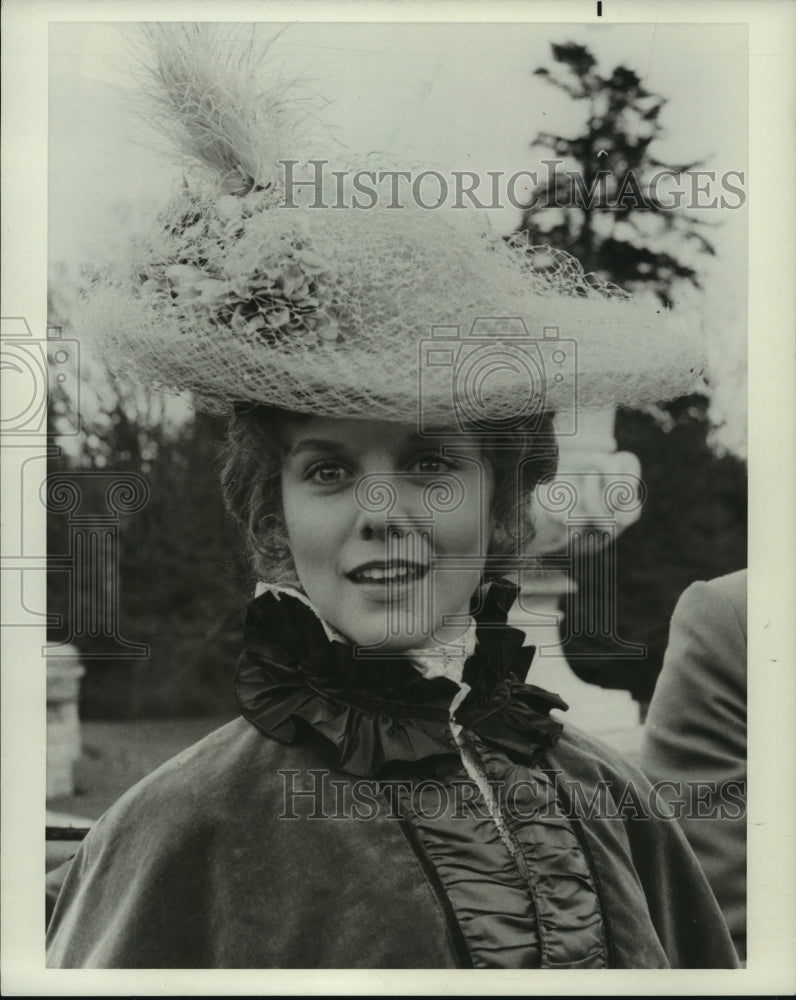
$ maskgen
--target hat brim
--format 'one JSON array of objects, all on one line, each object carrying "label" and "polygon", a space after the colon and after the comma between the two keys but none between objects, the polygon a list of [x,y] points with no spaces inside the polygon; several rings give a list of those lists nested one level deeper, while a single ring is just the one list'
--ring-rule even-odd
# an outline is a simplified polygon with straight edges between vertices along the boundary
[{"label": "hat brim", "polygon": [[[485,421],[509,421],[521,414],[648,403],[692,392],[704,362],[697,325],[652,304],[591,291],[577,276],[569,287],[530,272],[524,252],[431,213],[293,213],[270,209],[262,212],[262,250],[248,255],[257,261],[293,245],[308,247],[327,270],[315,296],[326,295],[318,314],[333,316],[340,338],[329,343],[311,334],[234,330],[206,309],[182,306],[174,296],[154,300],[142,293],[137,268],[93,289],[78,320],[79,330],[100,341],[110,362],[148,383],[192,394],[198,405],[218,409],[244,400],[304,413],[441,424],[456,422],[465,410]],[[233,268],[230,253],[212,266]],[[163,260],[164,246],[153,247],[154,259]]]}]

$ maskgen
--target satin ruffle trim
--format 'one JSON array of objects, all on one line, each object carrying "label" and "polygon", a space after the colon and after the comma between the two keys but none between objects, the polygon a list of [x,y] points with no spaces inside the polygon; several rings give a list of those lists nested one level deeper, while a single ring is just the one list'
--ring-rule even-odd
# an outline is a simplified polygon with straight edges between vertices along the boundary
[{"label": "satin ruffle trim", "polygon": [[[424,679],[406,657],[362,657],[350,644],[329,640],[317,615],[305,603],[289,596],[266,592],[249,604],[244,635],[244,647],[236,673],[236,691],[243,716],[263,734],[288,744],[298,740],[302,724],[310,727],[330,741],[338,751],[341,768],[357,776],[374,776],[390,761],[416,761],[438,754],[458,754],[449,726],[449,708],[458,685],[445,678]],[[549,716],[550,710],[568,708],[558,696],[523,682],[535,651],[533,647],[523,645],[524,633],[505,624],[517,592],[513,584],[491,583],[479,608],[472,609],[476,622],[476,648],[464,665],[463,679],[471,690],[455,712],[455,722],[508,752],[515,759],[532,763],[544,748],[555,744],[563,726]]]}]

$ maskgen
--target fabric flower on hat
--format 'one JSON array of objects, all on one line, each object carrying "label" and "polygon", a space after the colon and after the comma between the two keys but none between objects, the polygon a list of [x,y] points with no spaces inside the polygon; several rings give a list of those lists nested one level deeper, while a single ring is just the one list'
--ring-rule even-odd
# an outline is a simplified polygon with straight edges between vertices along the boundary
[{"label": "fabric flower on hat", "polygon": [[[257,210],[268,198],[267,192],[253,191],[244,196],[223,193],[211,200],[191,199],[182,214],[189,224],[182,226],[165,225],[164,230],[174,240],[168,255],[179,262],[152,265],[141,273],[143,291],[150,304],[194,324],[228,327],[236,336],[276,343],[300,337],[304,348],[341,339],[340,327],[333,314],[326,310],[329,280],[333,270],[318,253],[307,247],[305,235],[275,232],[268,210]],[[172,218],[171,208],[165,218]]]}]

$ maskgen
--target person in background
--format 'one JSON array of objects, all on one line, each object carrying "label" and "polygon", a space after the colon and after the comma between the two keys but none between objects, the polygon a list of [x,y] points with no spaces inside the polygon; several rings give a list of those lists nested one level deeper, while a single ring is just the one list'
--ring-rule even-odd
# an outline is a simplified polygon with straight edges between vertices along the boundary
[{"label": "person in background", "polygon": [[682,594],[672,618],[669,644],[645,724],[641,761],[642,770],[671,799],[686,799],[680,822],[704,869],[723,912],[740,958],[746,958],[746,820],[745,813],[747,762],[747,571],[743,570],[706,582],[695,582]]}]

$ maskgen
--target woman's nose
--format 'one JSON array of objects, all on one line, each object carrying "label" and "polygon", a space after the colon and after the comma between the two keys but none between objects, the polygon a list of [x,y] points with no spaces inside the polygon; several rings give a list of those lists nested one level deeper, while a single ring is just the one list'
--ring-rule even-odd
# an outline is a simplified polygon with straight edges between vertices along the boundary
[{"label": "woman's nose", "polygon": [[431,523],[431,517],[424,504],[417,488],[410,482],[409,478],[398,473],[370,473],[359,478],[354,493],[354,500],[357,507],[357,531],[363,539],[377,538],[383,540],[389,536],[400,537],[412,530],[420,529],[426,522]]}]

